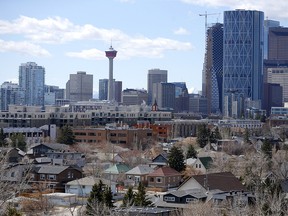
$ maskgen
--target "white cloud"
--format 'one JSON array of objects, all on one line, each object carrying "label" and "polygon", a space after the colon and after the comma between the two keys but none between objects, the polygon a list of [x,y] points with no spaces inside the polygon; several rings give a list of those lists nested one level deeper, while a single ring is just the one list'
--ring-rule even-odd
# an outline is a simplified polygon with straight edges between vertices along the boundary
[{"label": "white cloud", "polygon": [[277,2],[266,0],[181,0],[182,2],[196,5],[216,7],[227,7],[231,9],[244,9],[259,10],[264,12],[265,16],[276,18],[288,18],[287,7],[287,0],[278,0]]},{"label": "white cloud", "polygon": [[[108,29],[98,28],[90,24],[82,25],[82,26],[74,24],[65,18],[57,17],[52,18],[50,17],[45,19],[39,20],[35,18],[24,16],[20,16],[18,19],[11,21],[0,20],[0,34],[16,34],[24,37],[34,43],[49,43],[55,44],[71,42],[77,40],[102,40],[107,42],[111,39],[117,42],[117,48],[119,52],[121,51],[122,58],[128,58],[137,56],[140,57],[149,57],[154,58],[163,56],[165,51],[170,50],[182,51],[192,49],[191,43],[187,42],[182,42],[166,38],[155,38],[153,39],[142,36],[131,36],[126,34],[120,30],[116,29]],[[88,59],[103,58],[103,50],[100,58],[100,51],[96,49],[88,49],[77,52],[69,52],[65,55],[72,57],[75,57]]]},{"label": "white cloud", "polygon": [[174,31],[174,34],[179,35],[189,35],[190,33],[188,30],[182,27],[180,27]]},{"label": "white cloud", "polygon": [[37,45],[33,44],[29,42],[23,41],[22,42],[8,41],[0,40],[0,52],[14,52],[27,55],[37,56],[41,56],[46,57],[50,56],[50,53],[46,50]]}]

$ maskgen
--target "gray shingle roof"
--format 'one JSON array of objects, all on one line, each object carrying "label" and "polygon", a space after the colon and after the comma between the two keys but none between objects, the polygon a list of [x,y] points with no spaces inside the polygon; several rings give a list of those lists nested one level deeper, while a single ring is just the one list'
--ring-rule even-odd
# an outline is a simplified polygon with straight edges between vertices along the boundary
[{"label": "gray shingle roof", "polygon": [[125,173],[127,174],[134,175],[138,175],[136,174],[141,175],[148,174],[154,171],[155,170],[148,165],[137,165],[139,166],[135,167],[127,172]]},{"label": "gray shingle roof", "polygon": [[190,189],[188,190],[179,190],[173,191],[167,194],[171,194],[178,197],[182,197],[188,195],[190,195],[198,199],[204,198],[208,196],[199,189]]},{"label": "gray shingle roof", "polygon": [[68,166],[63,166],[47,165],[39,165],[41,166],[36,166],[36,168],[38,168],[36,172],[40,174],[58,174],[62,172],[68,168],[70,167]]},{"label": "gray shingle roof", "polygon": [[110,185],[110,183],[112,184],[116,184],[115,182],[111,182],[108,180],[102,178],[98,178],[93,176],[89,176],[79,179],[68,182],[67,185],[78,185],[93,186],[96,182],[97,184],[101,181],[99,180],[102,180],[103,184]]}]

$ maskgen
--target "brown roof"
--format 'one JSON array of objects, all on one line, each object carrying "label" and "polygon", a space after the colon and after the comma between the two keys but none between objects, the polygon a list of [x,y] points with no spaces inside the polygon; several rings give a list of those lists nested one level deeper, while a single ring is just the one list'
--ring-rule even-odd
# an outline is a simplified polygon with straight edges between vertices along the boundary
[{"label": "brown roof", "polygon": [[[222,172],[218,173],[212,173],[204,175],[197,175],[190,177],[193,178],[203,187],[208,190],[208,189],[211,190],[218,189],[222,191],[247,191],[246,187],[230,172]],[[205,182],[206,180],[206,184],[205,186]],[[208,187],[206,186],[207,184],[208,186]]]},{"label": "brown roof", "polygon": [[167,166],[163,167],[161,167],[156,170],[148,175],[149,176],[178,176],[182,174],[180,173],[174,169]]}]

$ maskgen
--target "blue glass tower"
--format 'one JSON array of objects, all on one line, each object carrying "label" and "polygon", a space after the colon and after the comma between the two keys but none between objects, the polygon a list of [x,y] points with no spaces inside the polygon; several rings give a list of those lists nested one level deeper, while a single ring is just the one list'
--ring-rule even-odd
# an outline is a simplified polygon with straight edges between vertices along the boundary
[{"label": "blue glass tower", "polygon": [[224,18],[223,59],[223,112],[224,116],[237,117],[243,116],[245,107],[244,106],[246,100],[259,101],[261,100],[263,68],[263,49],[264,43],[263,39],[264,33],[264,13],[260,11],[244,10],[236,10],[234,11],[224,11]]}]

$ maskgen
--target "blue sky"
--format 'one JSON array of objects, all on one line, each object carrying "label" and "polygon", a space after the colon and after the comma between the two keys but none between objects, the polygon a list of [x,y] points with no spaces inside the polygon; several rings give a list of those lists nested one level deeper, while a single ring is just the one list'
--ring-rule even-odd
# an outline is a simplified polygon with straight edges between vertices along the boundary
[{"label": "blue sky", "polygon": [[223,22],[223,11],[238,9],[252,9],[264,11],[267,18],[280,21],[282,26],[288,26],[287,0],[278,0],[277,2],[269,0],[48,0],[0,0],[0,85],[5,81],[18,82],[18,69],[20,64],[31,61],[46,68],[46,85],[57,85],[64,88],[70,74],[80,71],[85,71],[94,76],[94,89],[98,92],[98,79],[108,78],[108,61],[104,51],[108,49],[112,41],[113,47],[119,52],[114,60],[114,78],[123,82],[123,88],[142,88],[147,89],[147,74],[149,69],[156,68],[168,70],[168,82],[186,82],[188,89],[196,91],[201,89],[202,73],[205,45],[205,17],[198,14],[214,14],[207,16],[208,23]]}]

